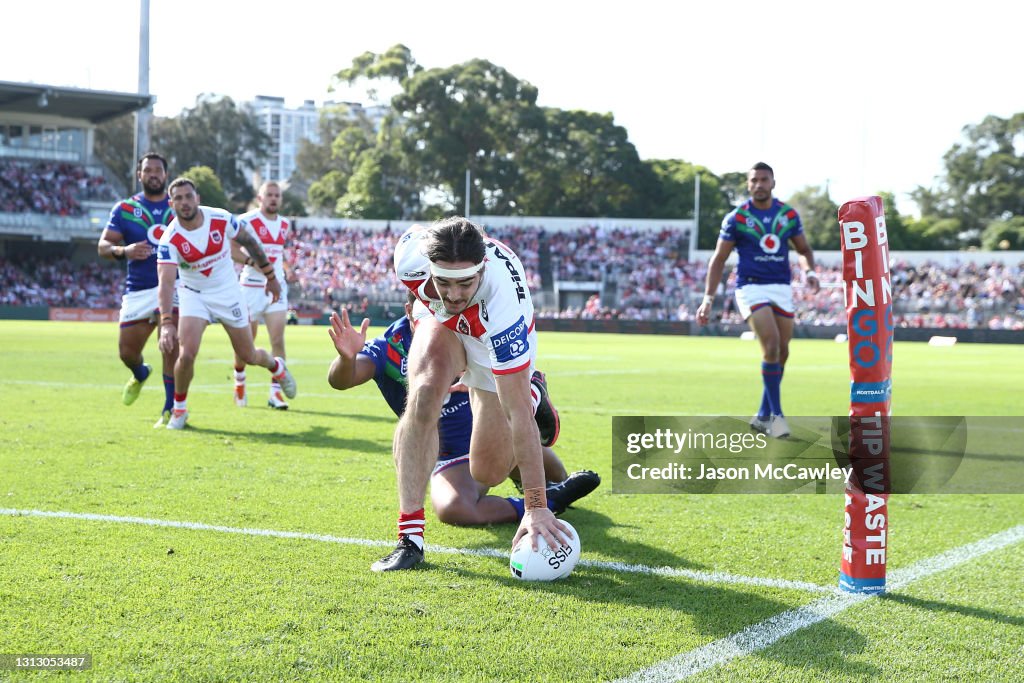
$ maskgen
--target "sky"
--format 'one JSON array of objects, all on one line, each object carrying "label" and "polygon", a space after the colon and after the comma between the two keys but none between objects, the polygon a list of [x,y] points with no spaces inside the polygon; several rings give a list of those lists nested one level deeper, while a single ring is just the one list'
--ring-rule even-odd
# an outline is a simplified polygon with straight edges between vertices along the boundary
[{"label": "sky", "polygon": [[[169,117],[193,105],[199,93],[225,94],[241,102],[259,95],[284,97],[288,106],[333,100],[369,102],[363,88],[329,90],[333,75],[365,51],[380,52],[401,42],[424,68],[446,67],[476,58],[486,59],[538,88],[540,105],[613,114],[643,159],[676,158],[707,167],[716,174],[745,170],[760,159],[774,166],[779,198],[808,186],[827,187],[836,203],[881,191],[894,192],[902,213],[915,212],[907,194],[919,186],[932,187],[943,170],[942,157],[961,137],[962,129],[992,115],[1007,117],[1024,110],[1024,90],[1018,85],[1019,29],[1024,23],[1024,4],[1004,1],[901,0],[730,2],[527,0],[513,2],[289,0],[150,0],[150,92],[156,96],[155,114]],[[138,93],[140,0],[17,0],[4,4],[0,60],[0,80]]]}]

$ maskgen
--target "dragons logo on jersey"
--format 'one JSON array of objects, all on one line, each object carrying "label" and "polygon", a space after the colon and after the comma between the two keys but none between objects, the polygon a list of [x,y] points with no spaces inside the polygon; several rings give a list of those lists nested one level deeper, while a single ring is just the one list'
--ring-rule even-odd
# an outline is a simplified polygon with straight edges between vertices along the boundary
[{"label": "dragons logo on jersey", "polygon": [[211,241],[215,244],[220,244],[222,240],[222,235],[218,232],[211,231],[210,236]]}]

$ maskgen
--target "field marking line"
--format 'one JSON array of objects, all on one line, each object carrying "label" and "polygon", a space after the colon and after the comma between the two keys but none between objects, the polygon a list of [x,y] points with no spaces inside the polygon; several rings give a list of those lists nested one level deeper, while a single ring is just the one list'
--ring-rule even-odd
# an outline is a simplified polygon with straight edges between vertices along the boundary
[{"label": "field marking line", "polygon": [[[765,649],[781,639],[801,629],[816,624],[877,596],[872,594],[850,594],[837,592],[799,608],[778,614],[729,636],[671,658],[617,680],[616,683],[647,683],[679,681],[716,666]],[[1024,525],[1019,525],[975,542],[958,547],[889,573],[887,590],[898,590],[914,582],[959,566],[982,556],[1024,541]]]},{"label": "field marking line", "polygon": [[[0,515],[15,517],[34,517],[68,519],[208,531],[255,536],[304,540],[369,547],[394,547],[394,541],[353,538],[311,533],[212,525],[203,523],[90,513],[12,509],[0,508]],[[715,571],[704,571],[665,567],[654,567],[638,564],[581,559],[577,565],[618,572],[683,578],[704,583],[747,585],[817,593],[834,593],[838,589],[808,582],[762,577],[747,576]],[[491,548],[471,549],[445,547],[427,544],[426,549],[431,552],[453,555],[468,555],[506,559],[511,551]]]}]

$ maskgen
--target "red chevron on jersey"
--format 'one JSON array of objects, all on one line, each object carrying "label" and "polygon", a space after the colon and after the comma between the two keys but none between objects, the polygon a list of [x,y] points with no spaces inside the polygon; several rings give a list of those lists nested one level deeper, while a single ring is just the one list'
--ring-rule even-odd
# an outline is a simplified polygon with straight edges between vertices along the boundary
[{"label": "red chevron on jersey", "polygon": [[459,315],[453,316],[442,322],[443,325],[456,332],[465,335],[479,338],[485,335],[487,330],[480,319],[480,304],[474,304],[466,309]]},{"label": "red chevron on jersey", "polygon": [[[184,260],[192,265],[202,259],[219,253],[223,247],[226,225],[226,221],[222,219],[212,219],[210,223],[209,238],[206,250],[201,251],[189,242],[182,232],[176,231],[171,237],[171,242],[178,250]],[[205,276],[209,276],[213,267],[199,271]]]},{"label": "red chevron on jersey", "polygon": [[[281,218],[278,233],[276,237],[272,234],[269,228],[266,224],[260,217],[256,216],[251,219],[250,223],[262,244],[283,247],[285,242],[285,238],[289,225],[287,220]],[[278,256],[268,251],[267,254],[269,262],[273,263],[277,261]]]}]

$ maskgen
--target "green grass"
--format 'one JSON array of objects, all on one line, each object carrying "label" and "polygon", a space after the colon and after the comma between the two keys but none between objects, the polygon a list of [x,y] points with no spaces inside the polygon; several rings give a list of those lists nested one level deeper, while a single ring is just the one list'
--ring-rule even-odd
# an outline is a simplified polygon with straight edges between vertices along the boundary
[{"label": "green grass", "polygon": [[[288,354],[300,391],[287,413],[262,408],[267,380],[260,369],[250,369],[250,408],[237,409],[231,400],[230,349],[220,328],[208,329],[189,400],[191,428],[182,433],[151,429],[163,402],[159,376],[148,382],[135,406],[121,406],[120,393],[128,374],[116,357],[116,325],[0,321],[0,508],[114,515],[366,539],[386,545],[370,546],[97,521],[0,515],[0,653],[92,653],[93,668],[77,680],[344,680],[587,681],[619,678],[819,598],[811,592],[578,567],[569,580],[546,585],[516,583],[499,557],[428,553],[428,570],[379,576],[367,568],[393,541],[397,503],[391,449],[394,418],[372,384],[346,392],[331,391],[324,377],[334,351],[324,327],[288,328]],[[843,509],[839,496],[611,495],[611,415],[751,414],[760,396],[756,345],[735,339],[541,333],[540,359],[564,424],[557,449],[569,469],[592,468],[607,476],[601,488],[564,515],[581,532],[584,559],[710,571],[836,585]],[[790,636],[757,654],[703,672],[697,680],[1013,679],[1024,651],[1019,573],[1024,551],[1016,545],[863,604]],[[1024,382],[1024,346],[969,345],[941,348],[903,342],[895,350],[894,411],[906,415],[1016,415]],[[900,568],[1024,522],[1024,497],[1007,495],[895,496],[890,503],[889,569]],[[784,402],[789,415],[846,414],[850,385],[844,344],[797,339],[786,371]],[[453,548],[508,549],[514,526],[465,529],[443,525],[428,511],[427,542]],[[0,679],[33,677],[0,670]],[[152,341],[146,359],[160,363]],[[514,495],[507,483],[495,492]]]}]

